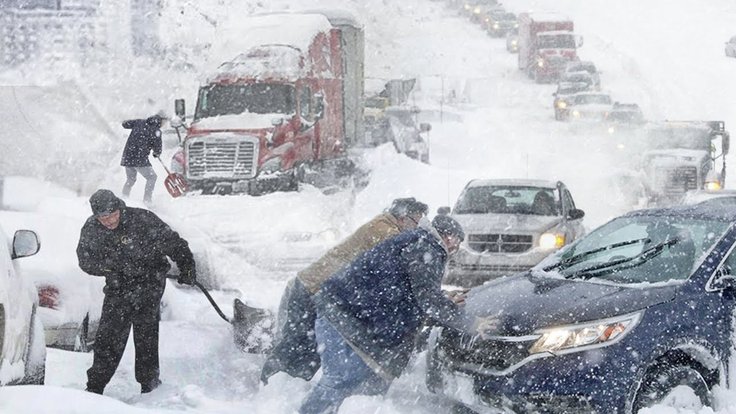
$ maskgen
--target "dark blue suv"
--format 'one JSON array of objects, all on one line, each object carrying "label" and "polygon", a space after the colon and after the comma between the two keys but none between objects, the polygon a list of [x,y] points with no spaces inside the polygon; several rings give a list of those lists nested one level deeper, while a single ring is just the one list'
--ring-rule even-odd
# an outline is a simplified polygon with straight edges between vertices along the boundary
[{"label": "dark blue suv", "polygon": [[632,413],[658,402],[671,403],[682,389],[705,406],[710,404],[712,386],[726,384],[736,298],[736,210],[706,203],[694,206],[638,211],[614,219],[568,247],[552,255],[526,273],[492,281],[470,292],[465,310],[478,317],[496,317],[499,323],[477,333],[435,327],[430,336],[426,385],[431,391],[443,394],[476,411],[490,411],[489,406],[523,412],[563,412]]}]

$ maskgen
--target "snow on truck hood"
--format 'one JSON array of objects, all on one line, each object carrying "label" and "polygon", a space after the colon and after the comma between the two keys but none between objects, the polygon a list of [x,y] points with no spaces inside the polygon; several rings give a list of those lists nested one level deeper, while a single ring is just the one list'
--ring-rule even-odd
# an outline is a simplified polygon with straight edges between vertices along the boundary
[{"label": "snow on truck hood", "polygon": [[269,114],[244,113],[239,114],[225,115],[203,118],[196,121],[191,127],[198,130],[241,130],[264,129],[273,129],[272,121],[274,118],[281,119],[285,116],[277,113]]},{"label": "snow on truck hood", "polygon": [[563,217],[556,216],[521,215],[503,214],[490,214],[453,214],[452,217],[456,219],[462,226],[466,234],[483,234],[504,232],[521,233],[541,233],[560,223]]},{"label": "snow on truck hood", "polygon": [[496,279],[472,291],[467,300],[465,308],[469,314],[476,316],[500,315],[501,323],[499,334],[516,336],[532,334],[539,329],[598,320],[634,312],[672,299],[680,285],[662,285],[646,288],[609,284],[596,283],[587,281],[535,276],[526,273],[507,278]]}]

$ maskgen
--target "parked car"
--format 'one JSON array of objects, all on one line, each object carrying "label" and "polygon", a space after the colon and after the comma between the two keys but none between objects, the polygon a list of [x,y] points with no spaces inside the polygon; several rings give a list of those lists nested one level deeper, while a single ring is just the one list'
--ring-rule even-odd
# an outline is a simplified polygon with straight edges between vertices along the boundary
[{"label": "parked car", "polygon": [[596,122],[604,121],[611,110],[613,105],[612,99],[608,94],[596,92],[581,92],[565,98],[566,107],[560,111],[560,119],[570,121],[592,121]]},{"label": "parked car", "polygon": [[576,207],[571,194],[563,182],[519,179],[470,181],[460,195],[450,214],[464,227],[466,239],[458,252],[449,262],[445,283],[467,287],[477,285],[491,279],[529,269],[551,253],[577,239],[585,232],[582,223],[584,212]]},{"label": "parked car", "polygon": [[686,205],[692,205],[702,203],[709,203],[712,205],[719,205],[736,207],[736,190],[728,189],[714,189],[712,190],[706,189],[700,190],[691,190],[685,193],[681,201],[681,204]]},{"label": "parked car", "polygon": [[44,237],[44,249],[35,257],[26,260],[18,265],[22,273],[36,285],[39,302],[38,313],[45,329],[45,341],[47,346],[88,353],[92,348],[102,309],[104,279],[88,275],[79,268],[75,251],[81,226],[80,222],[68,217],[35,212],[0,211],[0,224],[9,231],[24,228],[32,229]]},{"label": "parked car", "polygon": [[518,41],[519,37],[518,32],[518,27],[509,31],[506,36],[506,50],[510,53],[518,53]]},{"label": "parked car", "polygon": [[555,93],[553,93],[554,100],[553,101],[553,108],[555,112],[555,120],[563,120],[567,116],[568,110],[568,104],[567,99],[571,96],[581,92],[589,91],[591,86],[591,82],[559,82]]},{"label": "parked car", "polygon": [[725,43],[725,53],[727,57],[736,57],[736,35],[729,40],[729,41]]},{"label": "parked car", "polygon": [[489,11],[483,20],[483,25],[487,32],[493,37],[501,37],[513,30],[518,28],[518,24],[516,15],[501,8],[497,8]]},{"label": "parked car", "polygon": [[469,293],[464,309],[473,316],[498,318],[496,327],[473,333],[444,328],[434,328],[429,339],[427,382],[429,389],[470,406],[508,406],[521,412],[563,412],[634,413],[653,404],[672,402],[679,390],[693,396],[693,409],[710,403],[712,386],[726,386],[732,353],[733,315],[736,308],[736,214],[733,209],[701,204],[667,209],[638,210],[614,219],[526,272],[491,282]]},{"label": "parked car", "polygon": [[592,85],[595,90],[600,90],[601,86],[600,73],[597,69],[594,63],[590,61],[574,61],[567,63],[562,75],[562,80],[566,80],[566,79],[574,74],[587,73],[590,77],[592,81]]},{"label": "parked car", "polygon": [[34,255],[41,248],[37,235],[29,230],[16,231],[11,243],[1,227],[0,228],[0,385],[19,384],[44,384],[46,352],[43,327],[38,311],[39,304],[36,290],[32,280],[19,272],[15,259]]}]

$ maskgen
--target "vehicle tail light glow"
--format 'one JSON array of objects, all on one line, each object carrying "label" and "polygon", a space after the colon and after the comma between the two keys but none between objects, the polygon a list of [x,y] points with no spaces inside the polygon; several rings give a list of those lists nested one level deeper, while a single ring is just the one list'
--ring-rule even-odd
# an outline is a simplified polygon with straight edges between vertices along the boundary
[{"label": "vehicle tail light glow", "polygon": [[57,309],[59,304],[59,289],[53,286],[45,285],[47,286],[41,286],[38,290],[39,305],[42,307],[53,309]]}]

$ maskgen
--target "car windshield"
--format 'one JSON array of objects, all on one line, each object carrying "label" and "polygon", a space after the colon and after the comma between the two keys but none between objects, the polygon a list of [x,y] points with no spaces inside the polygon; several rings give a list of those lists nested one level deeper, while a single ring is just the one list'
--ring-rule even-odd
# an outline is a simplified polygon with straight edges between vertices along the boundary
[{"label": "car windshield", "polygon": [[574,36],[569,34],[560,34],[556,35],[540,35],[538,39],[538,49],[554,49],[558,48],[567,49],[574,49],[576,46]]},{"label": "car windshield", "polygon": [[195,118],[199,119],[208,117],[246,113],[269,114],[279,114],[290,115],[295,113],[295,89],[292,85],[255,83],[244,85],[240,84],[222,85],[218,84],[205,86],[200,89]]},{"label": "car windshield", "polygon": [[463,192],[454,209],[454,214],[519,214],[553,216],[559,215],[560,203],[555,189],[530,186],[479,186],[468,188]]},{"label": "car windshield", "polygon": [[579,105],[592,104],[604,104],[604,105],[612,103],[610,96],[606,95],[579,95],[575,97],[575,103]]},{"label": "car windshield", "polygon": [[710,149],[711,141],[710,130],[704,127],[696,126],[673,125],[669,126],[656,127],[649,130],[647,136],[647,142],[649,147],[657,149],[681,148],[686,149]]},{"label": "car windshield", "polygon": [[652,283],[687,279],[691,274],[699,258],[703,257],[725,233],[730,223],[723,221],[661,216],[639,216],[618,218],[595,230],[563,252],[558,255],[558,263],[538,270],[548,270],[557,269],[566,278],[586,278],[595,277],[618,283],[630,284],[635,283]]},{"label": "car windshield", "polygon": [[607,120],[617,122],[632,123],[639,122],[643,122],[643,116],[640,111],[632,110],[615,110],[608,113]]}]

